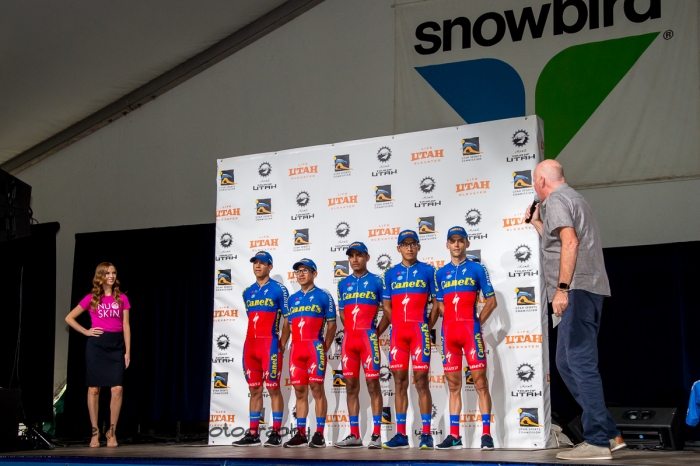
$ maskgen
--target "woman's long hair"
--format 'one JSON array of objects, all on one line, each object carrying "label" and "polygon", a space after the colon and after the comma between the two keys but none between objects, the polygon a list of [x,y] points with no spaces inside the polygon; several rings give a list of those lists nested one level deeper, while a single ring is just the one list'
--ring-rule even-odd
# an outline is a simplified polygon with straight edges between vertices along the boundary
[{"label": "woman's long hair", "polygon": [[[96,310],[98,305],[101,301],[102,297],[105,295],[103,285],[106,281],[106,274],[109,268],[110,267],[114,267],[116,274],[116,269],[110,262],[103,262],[97,266],[93,280],[92,298],[90,305],[90,309]],[[117,303],[122,307],[122,301],[120,297],[121,292],[120,289],[120,283],[116,278],[114,284],[112,287],[112,296]]]}]

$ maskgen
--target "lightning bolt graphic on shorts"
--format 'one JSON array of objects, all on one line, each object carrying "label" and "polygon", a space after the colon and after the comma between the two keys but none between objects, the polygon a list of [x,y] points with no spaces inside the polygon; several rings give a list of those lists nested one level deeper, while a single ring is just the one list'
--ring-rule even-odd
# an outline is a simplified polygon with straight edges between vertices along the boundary
[{"label": "lightning bolt graphic on shorts", "polygon": [[402,302],[402,303],[404,306],[404,319],[408,318],[407,317],[407,306],[410,300],[410,297],[406,294]]},{"label": "lightning bolt graphic on shorts", "polygon": [[360,308],[356,305],[354,309],[352,310],[353,320],[353,329],[357,328],[356,327],[356,320],[357,316],[360,311]]},{"label": "lightning bolt graphic on shorts", "polygon": [[474,357],[476,352],[474,348],[472,348],[470,352],[470,356],[473,358]]},{"label": "lightning bolt graphic on shorts", "polygon": [[342,358],[342,366],[343,368],[346,367],[348,358],[347,355]]},{"label": "lightning bolt graphic on shorts", "polygon": [[316,368],[317,367],[315,363],[312,363],[309,368],[309,373],[313,373],[313,372]]},{"label": "lightning bolt graphic on shorts", "polygon": [[395,359],[396,358],[397,348],[393,348],[390,353],[392,355],[392,359]]}]

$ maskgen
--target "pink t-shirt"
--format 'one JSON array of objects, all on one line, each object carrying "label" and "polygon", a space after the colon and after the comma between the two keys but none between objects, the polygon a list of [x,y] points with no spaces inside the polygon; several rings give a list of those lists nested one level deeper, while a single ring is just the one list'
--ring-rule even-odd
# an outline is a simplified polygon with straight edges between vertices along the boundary
[{"label": "pink t-shirt", "polygon": [[101,298],[101,302],[97,305],[97,309],[89,309],[92,298],[92,294],[89,294],[78,303],[82,309],[89,310],[92,324],[92,327],[98,327],[102,328],[104,332],[123,332],[123,311],[130,308],[129,300],[125,294],[119,294],[122,301],[122,307],[117,303],[112,296],[105,296]]}]

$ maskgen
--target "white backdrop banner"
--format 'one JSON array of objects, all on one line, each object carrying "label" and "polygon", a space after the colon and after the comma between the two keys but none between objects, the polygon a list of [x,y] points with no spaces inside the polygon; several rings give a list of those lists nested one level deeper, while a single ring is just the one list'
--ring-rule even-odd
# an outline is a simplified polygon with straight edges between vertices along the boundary
[{"label": "white backdrop banner", "polygon": [[406,132],[536,114],[545,122],[546,158],[557,158],[567,170],[567,181],[577,188],[700,177],[700,157],[696,156],[700,140],[700,34],[700,3],[696,0],[492,0],[488,1],[430,0],[396,5],[395,132]]},{"label": "white backdrop banner", "polygon": [[[327,145],[218,160],[217,187],[217,236],[210,429],[209,444],[229,445],[248,429],[248,391],[240,357],[248,323],[241,292],[255,280],[249,258],[261,249],[274,255],[273,278],[283,283],[292,294],[300,288],[291,269],[294,262],[307,256],[318,264],[317,285],[336,296],[336,284],[351,271],[344,252],[352,241],[364,241],[371,255],[369,270],[379,275],[401,259],[395,243],[400,230],[408,228],[419,231],[422,245],[419,259],[439,267],[449,260],[445,234],[452,225],[465,226],[471,238],[469,254],[488,268],[499,305],[483,328],[493,406],[492,431],[497,448],[544,448],[548,442],[550,427],[549,377],[544,290],[539,259],[539,238],[535,230],[521,220],[525,209],[532,201],[531,173],[542,156],[542,124],[533,116]],[[339,329],[329,353],[329,364],[325,382],[328,401],[326,436],[329,445],[349,434],[349,422],[340,352],[343,335],[339,318]],[[437,443],[449,434],[448,393],[441,362],[440,319],[432,332],[430,387],[433,395],[432,430]],[[382,436],[385,441],[395,433],[394,382],[388,367],[389,332],[379,337],[382,354],[381,384],[384,400]],[[461,426],[468,447],[480,447],[481,419],[470,374],[465,369],[464,404]],[[283,423],[282,437],[286,440],[295,425],[293,397],[286,356],[282,371],[282,389],[287,407]],[[411,389],[407,424],[411,446],[417,446],[421,425],[415,389]],[[365,386],[362,381],[360,426],[366,443],[371,435],[372,418]],[[265,393],[261,430],[271,428],[270,397]],[[307,425],[315,429],[314,404],[312,400]]]}]

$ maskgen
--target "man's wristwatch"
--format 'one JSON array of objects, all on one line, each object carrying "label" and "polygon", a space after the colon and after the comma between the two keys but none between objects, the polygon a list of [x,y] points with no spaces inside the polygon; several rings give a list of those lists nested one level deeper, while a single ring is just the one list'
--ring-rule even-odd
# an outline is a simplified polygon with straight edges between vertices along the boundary
[{"label": "man's wristwatch", "polygon": [[560,284],[559,282],[557,289],[560,291],[567,293],[570,291],[570,285],[566,283],[562,282]]}]

